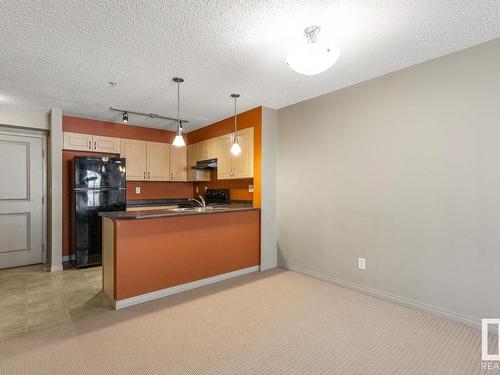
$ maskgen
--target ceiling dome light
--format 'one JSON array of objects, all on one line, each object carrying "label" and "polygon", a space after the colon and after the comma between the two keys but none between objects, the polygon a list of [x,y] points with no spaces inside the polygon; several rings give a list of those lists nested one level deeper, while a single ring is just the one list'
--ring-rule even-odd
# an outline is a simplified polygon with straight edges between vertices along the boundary
[{"label": "ceiling dome light", "polygon": [[180,119],[180,83],[184,82],[184,78],[176,77],[172,80],[177,83],[177,89],[178,87],[177,94],[178,98],[177,115],[177,124],[176,135],[173,142],[173,145],[177,147],[181,147],[186,145],[186,144],[182,135],[183,128],[182,127],[182,122]]},{"label": "ceiling dome light", "polygon": [[287,55],[286,61],[292,70],[304,75],[313,75],[321,73],[330,68],[338,59],[340,55],[340,50],[336,47],[327,45],[317,42],[317,36],[321,28],[317,26],[309,26],[304,30],[304,34],[307,39],[307,44],[304,46],[294,50]]},{"label": "ceiling dome light", "polygon": [[242,151],[238,141],[238,138],[236,133],[237,129],[237,116],[236,105],[236,101],[240,96],[239,94],[235,93],[236,94],[231,94],[231,96],[234,100],[234,126],[233,143],[231,147],[231,153],[236,156],[240,154]]}]

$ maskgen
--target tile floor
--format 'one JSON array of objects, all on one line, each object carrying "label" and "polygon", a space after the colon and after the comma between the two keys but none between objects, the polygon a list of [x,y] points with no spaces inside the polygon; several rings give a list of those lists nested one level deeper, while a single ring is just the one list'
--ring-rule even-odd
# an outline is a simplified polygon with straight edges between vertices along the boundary
[{"label": "tile floor", "polygon": [[101,290],[102,280],[100,267],[77,270],[73,269],[68,269],[61,272],[52,273],[45,270],[43,264],[31,266],[0,270],[0,339],[10,336],[22,334],[28,331],[50,327],[64,322],[73,321],[112,309],[111,303]]}]

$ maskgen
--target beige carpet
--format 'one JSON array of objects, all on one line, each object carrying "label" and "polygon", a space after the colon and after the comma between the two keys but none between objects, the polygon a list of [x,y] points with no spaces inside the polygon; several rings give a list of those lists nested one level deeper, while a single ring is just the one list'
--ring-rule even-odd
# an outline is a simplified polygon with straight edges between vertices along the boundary
[{"label": "beige carpet", "polygon": [[257,273],[119,311],[110,311],[81,320],[3,340],[0,344],[0,374],[220,374],[475,374],[480,373],[480,332],[472,328],[399,306],[299,274],[282,270],[274,270],[263,273]]}]

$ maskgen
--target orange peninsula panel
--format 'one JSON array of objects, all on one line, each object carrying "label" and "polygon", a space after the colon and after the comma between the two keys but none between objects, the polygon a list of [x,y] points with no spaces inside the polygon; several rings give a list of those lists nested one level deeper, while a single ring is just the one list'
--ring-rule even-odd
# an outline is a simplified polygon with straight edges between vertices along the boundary
[{"label": "orange peninsula panel", "polygon": [[120,300],[214,276],[258,265],[260,264],[260,210],[217,213],[206,215],[192,215],[140,220],[115,220],[115,258],[114,262],[115,266],[115,300]]}]

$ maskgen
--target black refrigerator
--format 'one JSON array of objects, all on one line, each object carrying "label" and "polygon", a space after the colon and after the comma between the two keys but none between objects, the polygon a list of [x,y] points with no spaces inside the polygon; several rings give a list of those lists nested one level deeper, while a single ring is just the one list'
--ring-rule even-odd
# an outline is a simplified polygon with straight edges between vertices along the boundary
[{"label": "black refrigerator", "polygon": [[72,164],[73,174],[73,234],[72,238],[74,253],[73,263],[77,268],[98,265],[102,263],[102,245],[101,218],[97,213],[109,211],[126,211],[126,178],[125,159],[121,158],[93,156],[75,156]]}]

